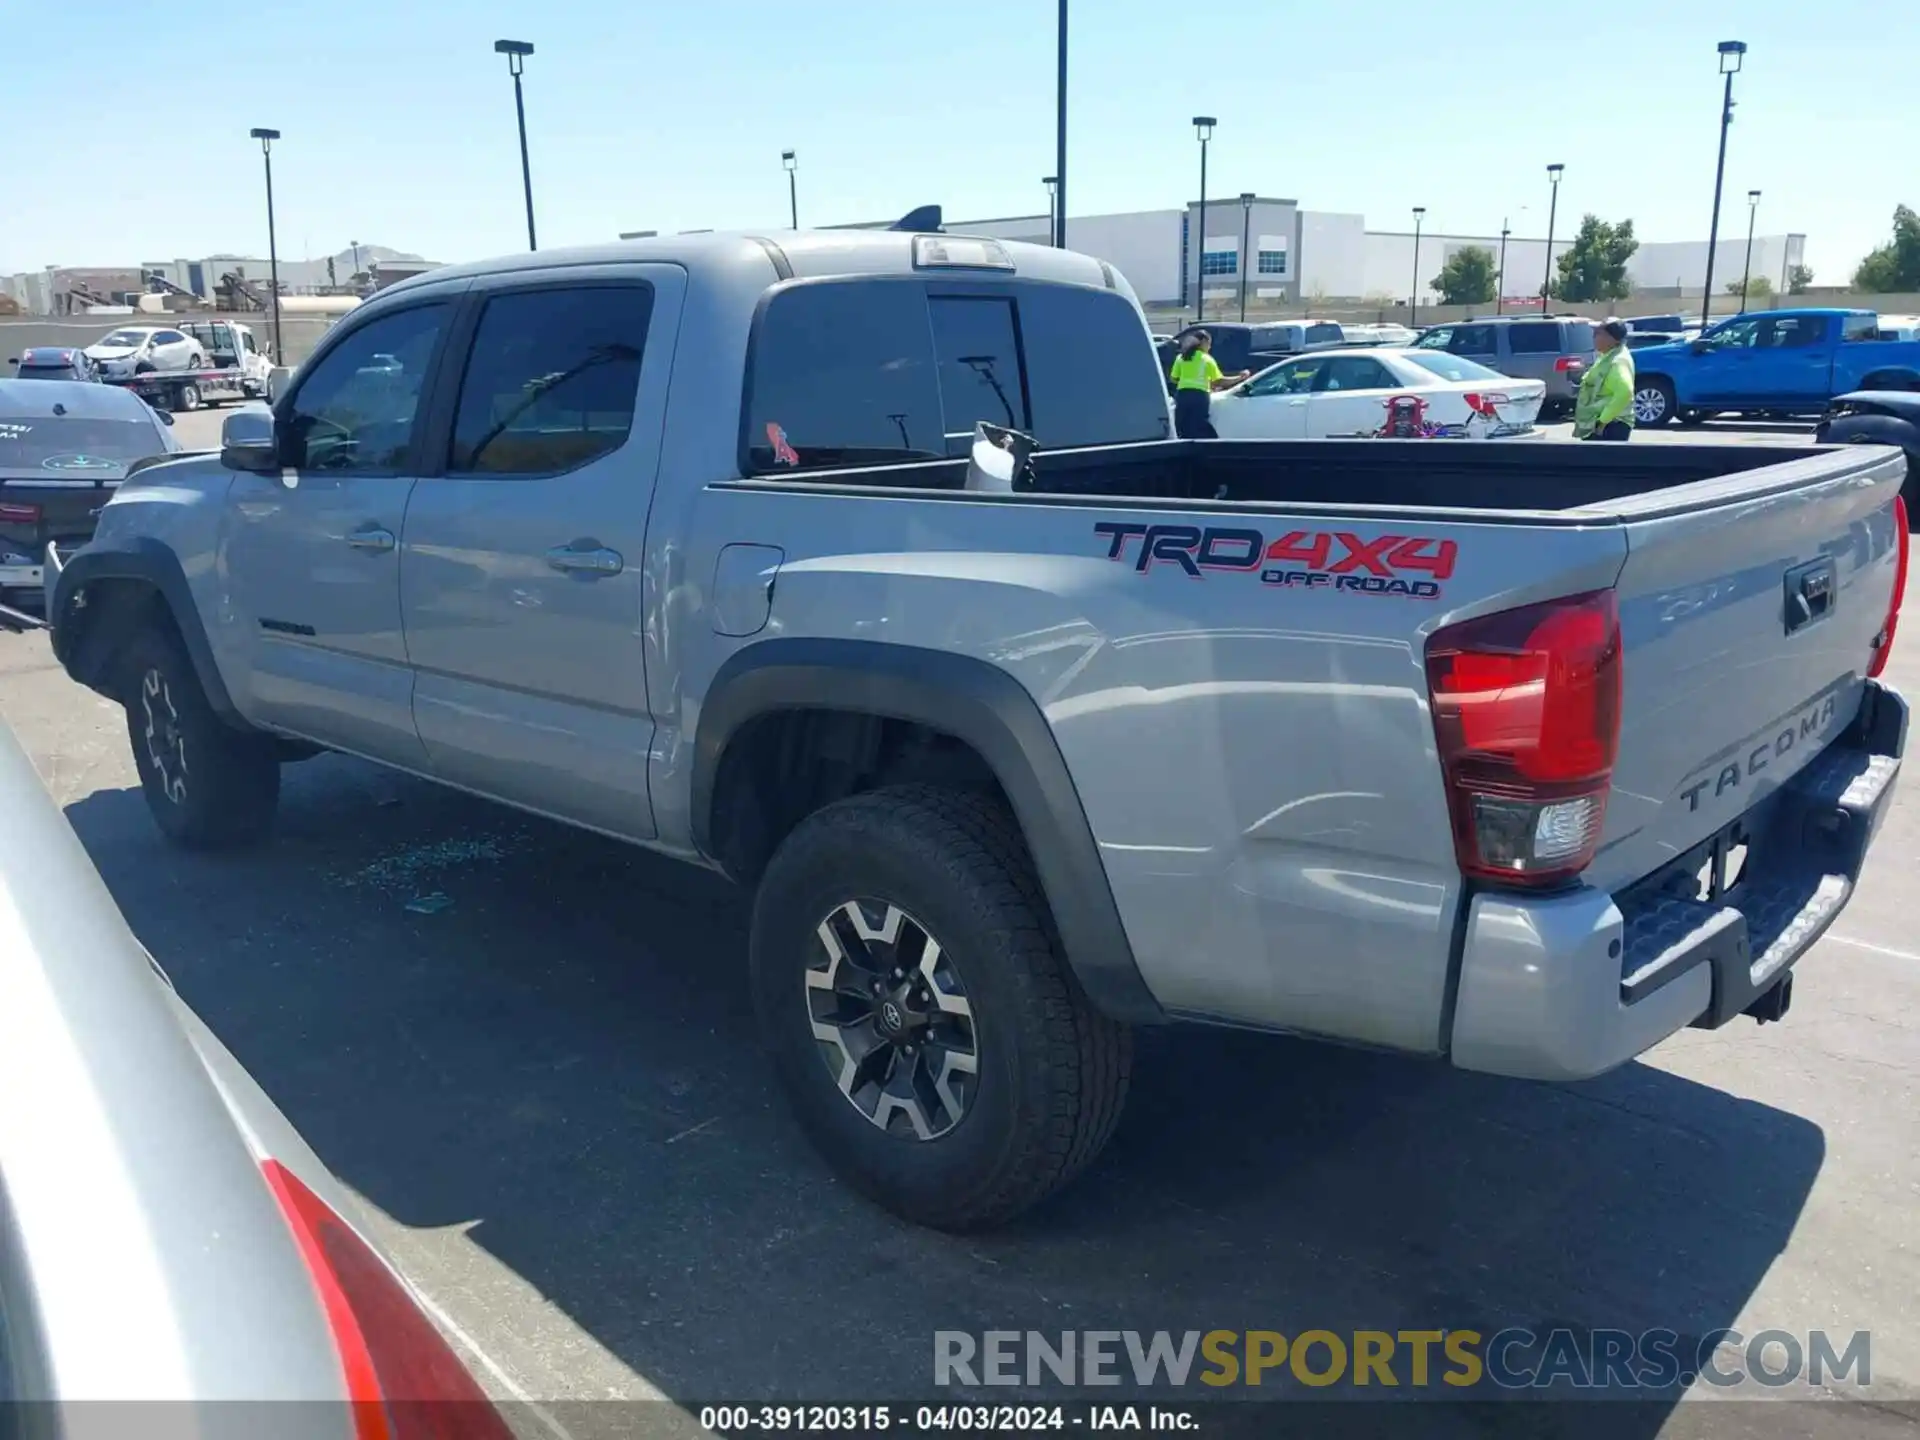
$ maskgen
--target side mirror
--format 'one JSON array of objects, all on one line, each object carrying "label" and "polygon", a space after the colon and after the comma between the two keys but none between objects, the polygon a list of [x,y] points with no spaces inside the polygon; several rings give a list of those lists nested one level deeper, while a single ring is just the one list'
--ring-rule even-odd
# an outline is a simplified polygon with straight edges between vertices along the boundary
[{"label": "side mirror", "polygon": [[1696,355],[1703,355],[1709,352],[1713,347],[1703,339],[1695,339],[1689,345],[1690,351]]},{"label": "side mirror", "polygon": [[270,400],[277,401],[291,377],[293,372],[289,366],[273,366],[268,377],[268,395]]},{"label": "side mirror", "polygon": [[221,462],[226,468],[247,473],[272,473],[280,468],[275,416],[265,407],[247,406],[230,412],[224,419],[221,432]]},{"label": "side mirror", "polygon": [[175,424],[175,417],[171,410],[159,407],[154,407],[155,413],[164,425],[171,427]]},{"label": "side mirror", "polygon": [[18,366],[20,362],[18,357],[9,357],[6,363],[11,366]]}]

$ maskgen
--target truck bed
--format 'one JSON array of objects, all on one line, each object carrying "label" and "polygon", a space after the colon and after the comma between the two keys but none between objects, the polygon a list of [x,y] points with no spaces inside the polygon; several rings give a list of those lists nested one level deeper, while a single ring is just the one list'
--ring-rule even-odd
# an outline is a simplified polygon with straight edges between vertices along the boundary
[{"label": "truck bed", "polygon": [[[1673,508],[1725,500],[1729,487],[1713,486],[1678,497],[1667,493],[1709,481],[1736,481],[1740,491],[1793,486],[1836,467],[1865,470],[1887,457],[1857,450],[1842,458],[1832,447],[1693,444],[1650,446],[1511,445],[1415,440],[1173,441],[1040,452],[1033,457],[1031,483],[1016,486],[1016,493],[1090,499],[1262,506],[1468,512],[1480,523],[1498,520],[1497,511],[1534,524],[1571,511],[1566,523],[1590,523],[1607,515],[1651,516]],[[942,460],[807,474],[765,483],[955,490],[963,487],[967,461]]]}]

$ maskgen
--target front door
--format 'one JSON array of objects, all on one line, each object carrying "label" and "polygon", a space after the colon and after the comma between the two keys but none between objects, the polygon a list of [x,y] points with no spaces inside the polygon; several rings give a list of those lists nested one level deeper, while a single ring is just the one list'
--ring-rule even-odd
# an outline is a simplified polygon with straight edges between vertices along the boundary
[{"label": "front door", "polygon": [[222,551],[229,603],[223,622],[227,644],[240,656],[238,705],[254,721],[327,745],[416,769],[426,768],[412,718],[410,673],[401,627],[399,539],[418,468],[415,425],[443,346],[453,306],[444,298],[381,314],[347,332],[312,363],[278,410],[285,468],[272,474],[237,474],[229,494]]},{"label": "front door", "polygon": [[475,284],[475,318],[447,446],[433,473],[416,487],[408,513],[401,557],[401,602],[414,683],[414,718],[435,775],[496,797],[625,837],[647,839],[655,833],[646,777],[652,733],[643,660],[643,550],[659,455],[685,271],[665,264],[511,274]]},{"label": "front door", "polygon": [[1682,404],[1695,401],[1725,406],[1747,398],[1758,388],[1758,373],[1763,365],[1758,345],[1761,317],[1750,316],[1733,319],[1713,329],[1701,338],[1706,348],[1692,360],[1690,394],[1682,397]]},{"label": "front door", "polygon": [[1247,439],[1301,439],[1308,435],[1308,409],[1313,383],[1323,362],[1317,358],[1305,358],[1277,364],[1232,392],[1215,398],[1210,415],[1220,438]]}]

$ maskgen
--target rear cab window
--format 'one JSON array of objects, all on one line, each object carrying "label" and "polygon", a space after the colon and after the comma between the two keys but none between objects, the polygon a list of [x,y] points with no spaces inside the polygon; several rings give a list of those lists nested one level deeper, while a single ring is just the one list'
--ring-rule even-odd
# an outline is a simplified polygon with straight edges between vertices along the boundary
[{"label": "rear cab window", "polygon": [[1346,337],[1341,327],[1331,322],[1307,326],[1304,342],[1310,345],[1321,344],[1338,344],[1343,342]]},{"label": "rear cab window", "polygon": [[743,409],[743,470],[761,475],[964,456],[977,421],[1024,430],[1046,448],[1164,439],[1169,429],[1164,379],[1140,314],[1121,294],[1089,287],[868,276],[794,282],[771,292],[755,321]]},{"label": "rear cab window", "polygon": [[[1843,317],[1842,328],[1842,343],[1880,339],[1882,333],[1879,327],[1878,317],[1872,314],[1854,314]],[[1896,332],[1887,338],[1898,338]]]}]

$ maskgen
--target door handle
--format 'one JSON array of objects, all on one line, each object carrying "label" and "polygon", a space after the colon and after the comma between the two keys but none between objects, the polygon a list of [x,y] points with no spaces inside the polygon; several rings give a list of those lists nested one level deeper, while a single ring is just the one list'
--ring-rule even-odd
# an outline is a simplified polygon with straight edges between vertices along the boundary
[{"label": "door handle", "polygon": [[572,546],[560,546],[546,551],[546,561],[551,568],[564,573],[580,574],[590,578],[600,578],[620,574],[624,567],[624,560],[620,553],[609,548],[576,548]]},{"label": "door handle", "polygon": [[346,538],[346,542],[354,548],[377,553],[384,553],[394,549],[396,542],[395,537],[390,531],[376,527],[367,527],[350,533]]}]

